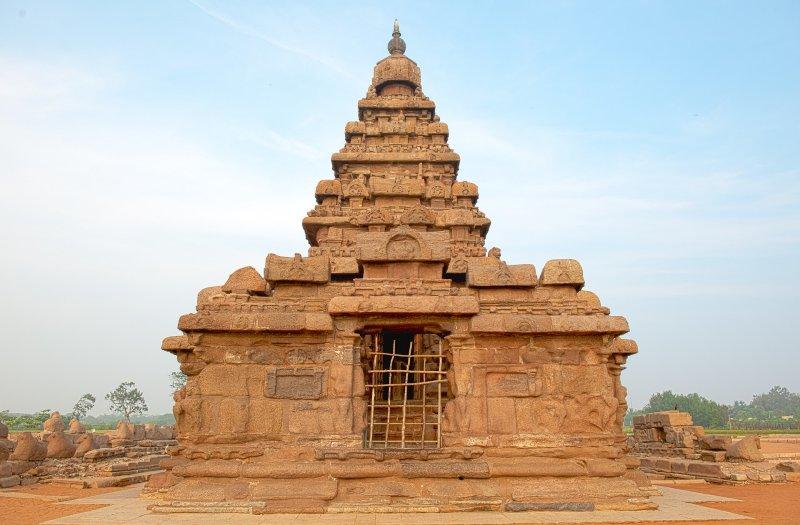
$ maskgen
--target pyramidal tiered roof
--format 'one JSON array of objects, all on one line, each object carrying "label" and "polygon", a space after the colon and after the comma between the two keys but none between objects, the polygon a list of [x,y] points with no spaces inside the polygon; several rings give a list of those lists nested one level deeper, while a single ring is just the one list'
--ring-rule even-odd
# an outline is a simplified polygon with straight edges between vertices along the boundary
[{"label": "pyramidal tiered roof", "polygon": [[377,63],[366,97],[358,101],[358,120],[345,125],[345,146],[331,157],[335,179],[320,181],[316,189],[317,205],[302,222],[311,248],[308,255],[328,255],[332,257],[349,257],[354,255],[358,231],[380,231],[403,225],[419,231],[449,231],[451,256],[485,256],[484,240],[491,223],[475,205],[478,198],[478,188],[474,183],[456,180],[460,158],[448,145],[448,126],[439,120],[434,103],[422,91],[420,68],[404,54],[405,46],[396,23],[393,37],[388,46],[391,54]]},{"label": "pyramidal tiered roof", "polygon": [[147,485],[157,511],[240,512],[383,512],[390,511],[529,510],[571,502],[583,508],[626,509],[653,508],[646,491],[625,476],[623,418],[627,410],[626,391],[619,378],[629,355],[638,352],[635,342],[618,337],[629,330],[626,319],[611,314],[594,293],[585,290],[581,264],[571,259],[548,260],[538,276],[533,264],[506,264],[495,247],[487,251],[483,245],[490,222],[476,207],[477,185],[457,180],[459,157],[448,145],[448,128],[435,114],[435,104],[423,94],[419,67],[405,55],[405,45],[396,26],[385,58],[377,63],[366,97],[358,102],[358,120],[345,125],[345,146],[332,156],[334,177],[317,184],[317,205],[302,222],[311,248],[307,257],[268,254],[263,275],[251,266],[234,271],[223,285],[206,288],[198,294],[197,312],[181,316],[178,326],[184,335],[165,338],[162,348],[176,354],[188,383],[174,394],[179,445],[170,449],[165,474],[154,474]]}]

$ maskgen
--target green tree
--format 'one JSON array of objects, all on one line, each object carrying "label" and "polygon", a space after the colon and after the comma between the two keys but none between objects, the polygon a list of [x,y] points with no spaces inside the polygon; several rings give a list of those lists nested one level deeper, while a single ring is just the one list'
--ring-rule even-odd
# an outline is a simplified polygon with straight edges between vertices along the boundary
[{"label": "green tree", "polygon": [[187,376],[181,371],[175,371],[170,374],[170,384],[173,393],[184,387],[187,381]]},{"label": "green tree", "polygon": [[149,411],[142,393],[136,387],[134,382],[129,381],[121,383],[114,391],[107,394],[105,398],[109,403],[109,408],[116,413],[122,414],[126,421],[130,421],[131,416],[137,414],[142,414]]},{"label": "green tree", "polygon": [[92,394],[87,393],[82,396],[75,404],[72,410],[72,416],[78,420],[82,420],[95,405],[96,399]]},{"label": "green tree", "polygon": [[705,427],[716,428],[727,427],[730,416],[730,407],[714,402],[696,393],[686,394],[675,394],[670,390],[652,395],[647,405],[641,411],[645,413],[675,409],[690,413],[695,424],[701,425]]},{"label": "green tree", "polygon": [[794,393],[781,386],[774,386],[769,392],[753,396],[753,399],[750,404],[754,408],[758,408],[767,413],[771,413],[778,417],[788,415],[793,415],[800,406],[800,394]]},{"label": "green tree", "polygon": [[50,417],[51,411],[50,409],[44,409],[34,414],[20,414],[13,417],[9,415],[9,419],[7,421],[9,428],[16,431],[33,430],[41,430],[44,422]]}]

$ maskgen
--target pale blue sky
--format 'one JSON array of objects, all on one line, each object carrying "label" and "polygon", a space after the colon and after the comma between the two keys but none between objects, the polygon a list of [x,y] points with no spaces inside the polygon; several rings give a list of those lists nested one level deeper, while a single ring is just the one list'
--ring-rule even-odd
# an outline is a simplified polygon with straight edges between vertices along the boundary
[{"label": "pale blue sky", "polygon": [[800,2],[378,2],[269,3],[265,2],[36,2],[4,0],[0,4],[0,284],[5,293],[0,308],[0,410],[69,409],[84,391],[101,397],[124,379],[140,385],[153,412],[169,411],[168,373],[177,368],[173,357],[159,350],[161,337],[175,334],[178,315],[192,311],[197,290],[223,282],[231,271],[248,264],[260,269],[268,251],[289,255],[307,249],[299,221],[312,206],[315,181],[331,176],[329,155],[342,146],[344,122],[356,118],[356,101],[366,93],[374,63],[384,56],[393,18],[399,18],[408,53],[422,68],[424,89],[451,130],[451,144],[462,157],[460,176],[481,186],[480,206],[493,221],[487,244],[501,247],[506,261],[542,265],[550,258],[577,258],[582,262],[588,285],[615,314],[627,316],[640,349],[623,376],[633,406],[641,406],[655,390],[694,391],[728,403],[781,384],[800,392],[797,292],[800,276]]}]

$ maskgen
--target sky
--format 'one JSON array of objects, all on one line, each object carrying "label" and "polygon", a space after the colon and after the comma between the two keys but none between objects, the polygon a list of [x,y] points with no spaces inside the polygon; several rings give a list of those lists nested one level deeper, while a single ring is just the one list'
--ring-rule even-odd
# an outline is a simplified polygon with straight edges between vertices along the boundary
[{"label": "sky", "polygon": [[460,178],[480,185],[480,208],[493,220],[486,247],[499,246],[508,263],[534,263],[539,270],[551,258],[577,258],[583,265],[587,285],[614,314],[626,316],[639,349],[623,374],[631,407],[640,407],[657,391],[696,392],[721,402],[745,401],[777,384],[800,392],[800,351],[797,333],[800,262],[800,3],[792,1],[468,2],[216,2],[211,0],[147,2],[40,2],[0,1],[0,312],[0,411],[69,410],[84,392],[99,398],[94,413],[108,412],[103,396],[125,379],[136,382],[154,414],[171,410],[169,374],[178,368],[174,356],[160,350],[161,338],[177,334],[177,317],[193,311],[198,290],[223,283],[231,272],[246,265],[261,268],[268,252],[289,255],[307,250],[300,221],[313,204],[316,181],[332,177],[329,155],[343,146],[345,122],[357,119],[356,103],[366,92],[375,62],[384,57],[393,19],[398,18],[409,56],[421,66],[424,90],[450,128],[450,144],[461,156]]}]

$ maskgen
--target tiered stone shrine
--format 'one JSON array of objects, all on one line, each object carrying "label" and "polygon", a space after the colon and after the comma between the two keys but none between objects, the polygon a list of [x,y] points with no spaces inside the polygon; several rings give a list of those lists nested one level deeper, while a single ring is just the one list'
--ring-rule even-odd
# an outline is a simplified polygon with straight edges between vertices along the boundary
[{"label": "tiered stone shrine", "polygon": [[551,260],[538,275],[533,265],[505,263],[496,247],[487,252],[483,244],[491,222],[476,206],[478,186],[457,179],[460,157],[448,146],[448,126],[439,120],[434,102],[423,94],[419,66],[405,55],[405,45],[396,26],[387,57],[377,63],[366,97],[358,102],[358,120],[345,125],[345,146],[332,156],[333,177],[316,185],[316,205],[302,223],[310,246],[307,256],[268,255],[263,275],[251,267],[236,270],[224,284],[199,292],[196,313],[182,316],[178,326],[184,335],[164,339],[163,349],[175,354],[189,381],[174,397],[180,445],[170,450],[166,474],[152,477],[147,489],[157,511],[338,512],[646,508],[654,506],[626,473],[622,420],[628,406],[620,375],[628,356],[638,351],[635,342],[618,337],[628,331],[626,319],[611,315],[594,294],[585,290],[582,268],[576,260]]}]

